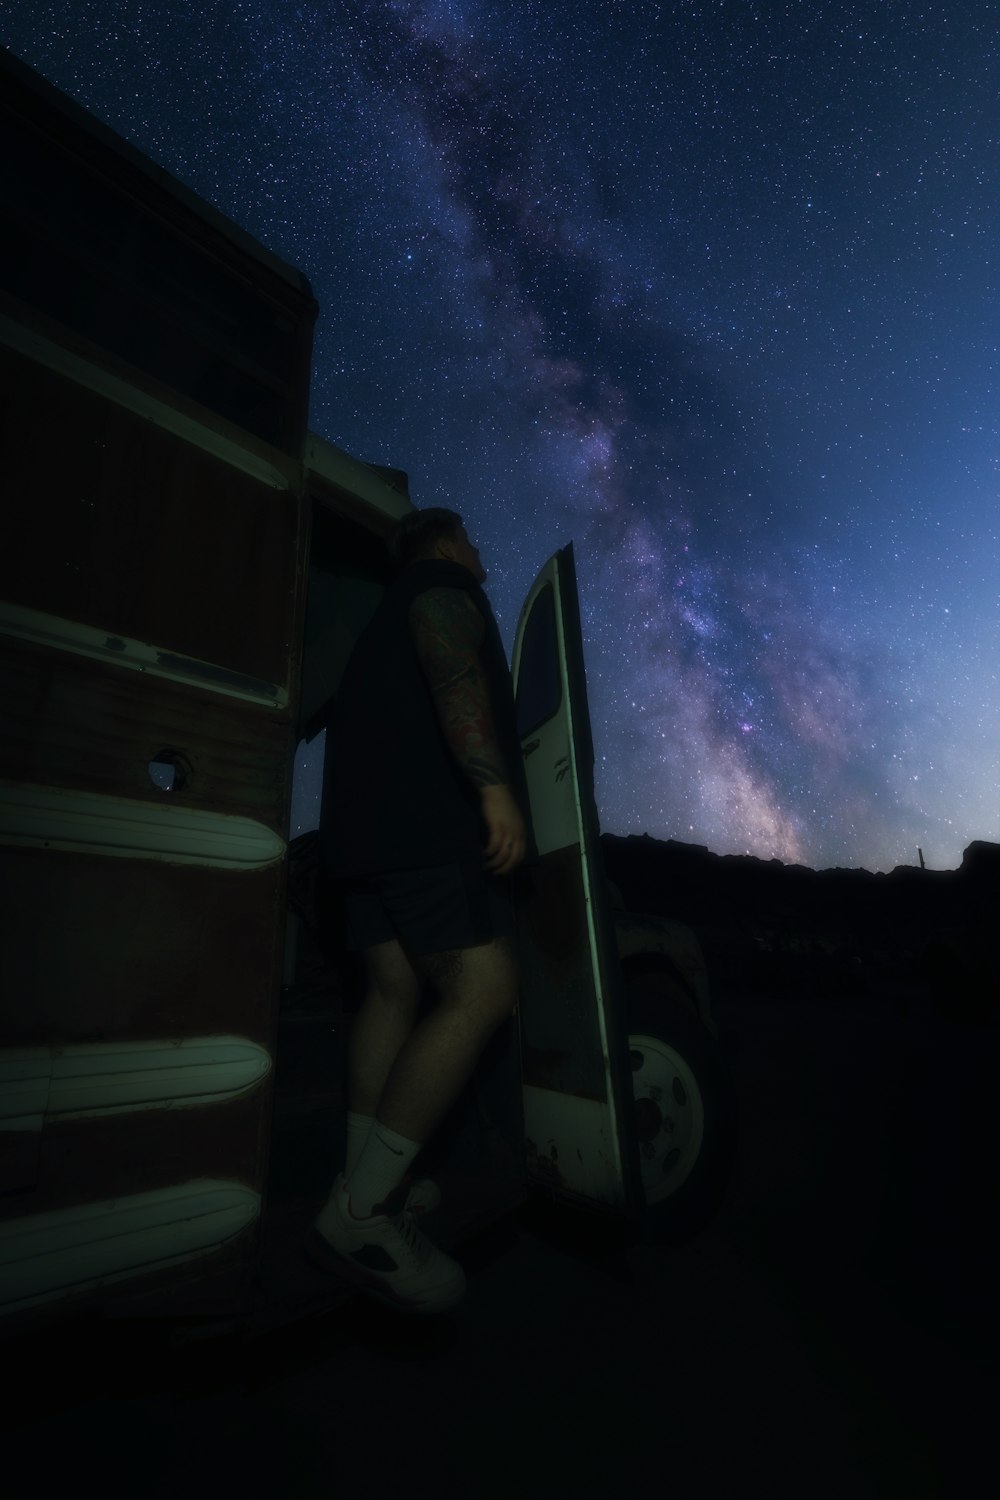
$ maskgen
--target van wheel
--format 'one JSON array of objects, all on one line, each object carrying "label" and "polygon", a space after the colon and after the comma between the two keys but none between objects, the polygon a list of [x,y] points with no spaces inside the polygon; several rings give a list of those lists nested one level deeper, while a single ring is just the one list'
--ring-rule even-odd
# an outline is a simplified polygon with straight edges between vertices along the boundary
[{"label": "van wheel", "polygon": [[738,1130],[735,1088],[718,1046],[688,1005],[681,1001],[665,975],[662,995],[645,975],[641,987],[625,983],[630,1058],[641,1174],[646,1203],[640,1241],[679,1244],[699,1233],[717,1212],[733,1172]]}]

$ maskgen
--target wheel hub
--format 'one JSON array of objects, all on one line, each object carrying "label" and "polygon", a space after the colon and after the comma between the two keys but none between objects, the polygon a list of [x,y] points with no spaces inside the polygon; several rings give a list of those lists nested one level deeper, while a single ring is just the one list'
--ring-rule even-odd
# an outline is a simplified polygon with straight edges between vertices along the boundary
[{"label": "wheel hub", "polygon": [[635,1110],[634,1122],[639,1143],[641,1173],[647,1206],[660,1202],[677,1192],[692,1171],[702,1149],[705,1126],[704,1105],[696,1077],[682,1055],[661,1038],[645,1035],[632,1035],[629,1040]]},{"label": "wheel hub", "polygon": [[638,1097],[636,1101],[636,1126],[638,1139],[641,1143],[655,1139],[661,1128],[663,1121],[662,1113],[656,1103],[650,1098]]}]

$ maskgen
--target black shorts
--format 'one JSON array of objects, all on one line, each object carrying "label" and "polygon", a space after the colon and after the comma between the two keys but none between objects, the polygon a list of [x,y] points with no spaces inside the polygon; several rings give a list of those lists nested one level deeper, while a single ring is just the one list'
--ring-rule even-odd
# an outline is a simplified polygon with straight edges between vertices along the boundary
[{"label": "black shorts", "polygon": [[407,954],[415,956],[482,945],[514,934],[514,916],[510,878],[490,875],[479,863],[455,864],[353,877],[339,881],[345,907],[348,951],[357,951],[398,938]]}]

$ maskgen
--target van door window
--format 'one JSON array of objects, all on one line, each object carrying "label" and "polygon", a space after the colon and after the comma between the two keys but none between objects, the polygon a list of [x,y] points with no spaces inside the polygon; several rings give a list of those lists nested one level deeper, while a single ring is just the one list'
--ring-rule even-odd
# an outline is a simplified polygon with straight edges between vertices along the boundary
[{"label": "van door window", "polygon": [[561,676],[559,668],[553,588],[550,583],[538,595],[525,626],[522,642],[515,703],[518,734],[521,739],[551,718],[559,710],[561,699]]}]

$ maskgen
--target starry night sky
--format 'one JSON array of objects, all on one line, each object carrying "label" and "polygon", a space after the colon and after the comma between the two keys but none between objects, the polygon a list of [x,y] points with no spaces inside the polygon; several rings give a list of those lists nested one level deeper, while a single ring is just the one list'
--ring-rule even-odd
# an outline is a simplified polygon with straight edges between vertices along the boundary
[{"label": "starry night sky", "polygon": [[[482,551],[490,597],[509,656],[521,600],[548,555],[574,541],[602,827],[813,865],[890,869],[901,862],[953,869],[972,838],[1000,839],[1000,546],[997,396],[1000,78],[995,18],[982,3],[599,0],[328,0],[324,3],[151,0],[0,0],[0,42],[309,277],[319,304],[310,428],[360,458],[406,469],[414,503],[457,508]],[[291,834],[318,821],[318,740],[300,758]]]}]

